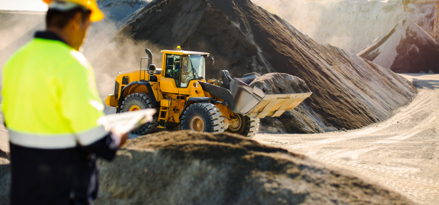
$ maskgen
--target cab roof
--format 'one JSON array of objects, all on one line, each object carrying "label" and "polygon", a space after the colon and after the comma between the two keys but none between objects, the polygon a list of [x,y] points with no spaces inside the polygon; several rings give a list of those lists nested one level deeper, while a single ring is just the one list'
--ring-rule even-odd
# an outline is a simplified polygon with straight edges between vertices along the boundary
[{"label": "cab roof", "polygon": [[163,50],[160,52],[164,53],[180,55],[205,55],[209,56],[211,54],[204,52],[191,51],[179,50]]}]

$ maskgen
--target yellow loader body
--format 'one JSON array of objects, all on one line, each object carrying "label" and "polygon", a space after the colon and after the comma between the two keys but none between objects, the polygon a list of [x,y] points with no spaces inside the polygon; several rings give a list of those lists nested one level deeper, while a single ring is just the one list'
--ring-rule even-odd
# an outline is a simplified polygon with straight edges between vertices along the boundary
[{"label": "yellow loader body", "polygon": [[116,107],[117,112],[127,112],[140,109],[153,108],[157,110],[155,121],[147,124],[135,134],[145,134],[155,130],[176,127],[180,126],[181,129],[188,129],[196,131],[219,132],[229,131],[250,137],[256,133],[259,125],[258,118],[269,117],[278,117],[284,112],[293,109],[312,93],[288,94],[266,94],[260,89],[251,87],[235,78],[231,83],[234,88],[221,87],[216,83],[207,83],[204,78],[205,59],[209,57],[209,53],[177,50],[163,50],[162,69],[157,69],[152,62],[152,53],[146,48],[148,56],[148,68],[143,68],[141,60],[141,70],[122,72],[116,77],[115,91],[106,98],[105,103],[109,106]]}]

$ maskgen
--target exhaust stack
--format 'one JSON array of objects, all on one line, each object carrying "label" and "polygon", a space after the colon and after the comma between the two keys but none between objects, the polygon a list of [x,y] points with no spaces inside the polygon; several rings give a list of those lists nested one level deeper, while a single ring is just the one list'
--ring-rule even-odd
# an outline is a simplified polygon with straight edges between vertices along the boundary
[{"label": "exhaust stack", "polygon": [[145,51],[148,56],[148,69],[151,64],[152,64],[153,60],[153,55],[151,51],[149,50],[151,49],[146,48]]},{"label": "exhaust stack", "polygon": [[156,70],[156,66],[153,63],[153,55],[151,51],[151,50],[146,48],[145,51],[148,56],[148,64],[147,68],[148,70],[148,74],[151,76],[153,76]]}]

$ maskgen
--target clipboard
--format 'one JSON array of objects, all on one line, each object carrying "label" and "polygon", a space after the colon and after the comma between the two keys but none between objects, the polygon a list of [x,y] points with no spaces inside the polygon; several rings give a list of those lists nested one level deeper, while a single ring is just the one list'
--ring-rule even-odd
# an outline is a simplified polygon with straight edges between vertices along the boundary
[{"label": "clipboard", "polygon": [[113,114],[104,116],[99,119],[98,123],[104,125],[106,128],[111,130],[117,126],[118,131],[125,133],[127,133],[153,120],[153,116],[156,112],[156,110],[154,109],[145,109],[143,110],[133,111],[129,112]]}]

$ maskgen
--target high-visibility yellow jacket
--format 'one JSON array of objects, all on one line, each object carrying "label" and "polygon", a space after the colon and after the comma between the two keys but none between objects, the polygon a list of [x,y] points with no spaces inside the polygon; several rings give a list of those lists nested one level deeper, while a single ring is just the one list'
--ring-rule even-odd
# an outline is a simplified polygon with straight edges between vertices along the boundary
[{"label": "high-visibility yellow jacket", "polygon": [[5,122],[9,130],[10,142],[14,144],[26,147],[49,149],[69,148],[74,147],[78,144],[85,146],[89,145],[106,136],[108,132],[98,123],[98,119],[103,116],[103,104],[98,94],[92,67],[82,54],[61,41],[39,38],[35,38],[17,52],[8,60],[3,69],[2,106]]}]

